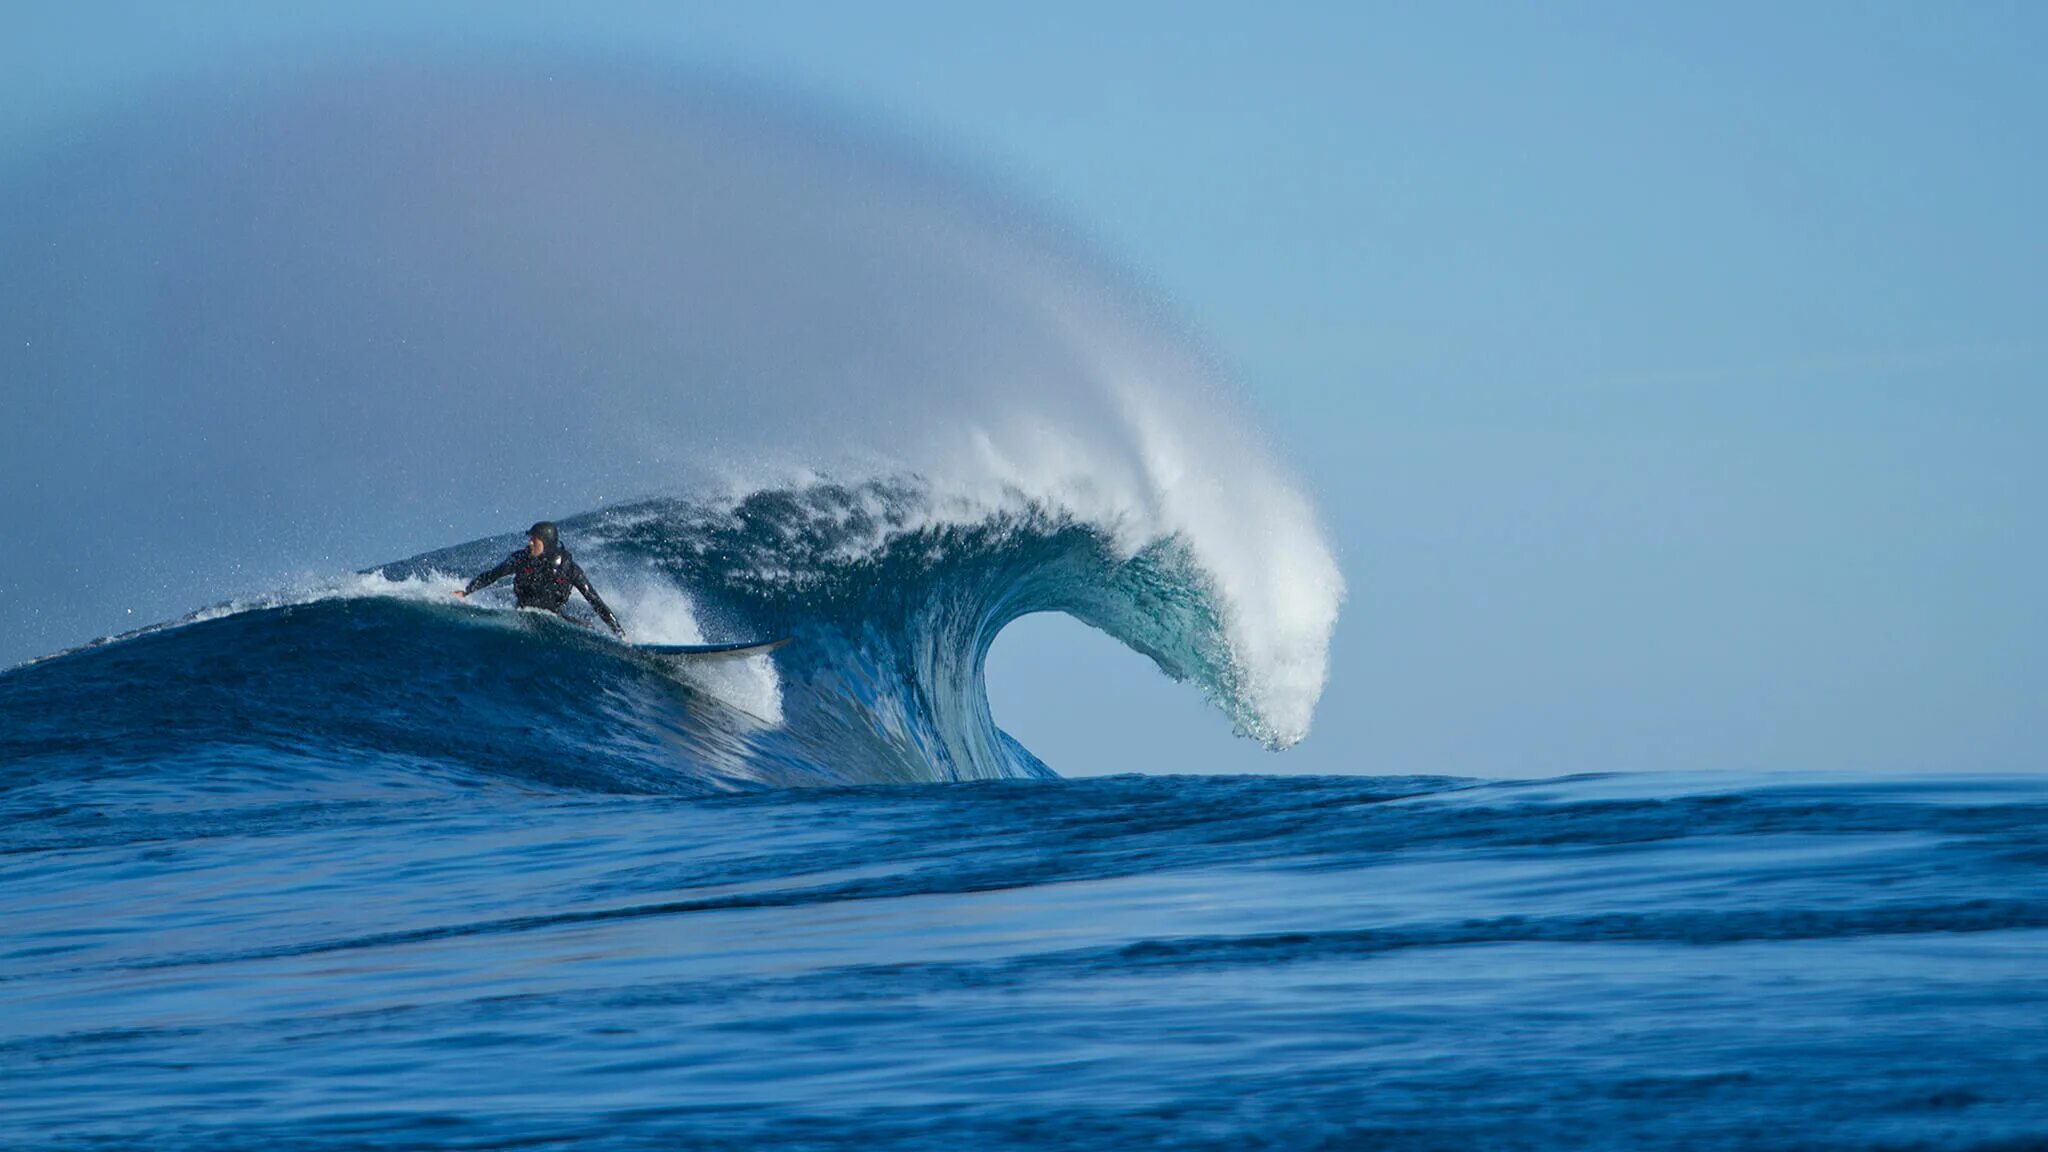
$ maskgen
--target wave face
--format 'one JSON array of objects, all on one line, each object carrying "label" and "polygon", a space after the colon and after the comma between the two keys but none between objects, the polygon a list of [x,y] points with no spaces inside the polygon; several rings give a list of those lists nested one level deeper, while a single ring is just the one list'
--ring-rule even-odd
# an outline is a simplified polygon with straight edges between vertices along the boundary
[{"label": "wave face", "polygon": [[562,532],[636,641],[673,643],[776,637],[793,641],[768,658],[677,660],[647,656],[544,614],[511,611],[505,584],[458,604],[450,593],[520,542],[501,536],[427,553],[323,588],[206,610],[184,621],[21,669],[0,695],[25,721],[0,746],[25,765],[43,748],[97,748],[86,763],[186,764],[193,749],[213,760],[254,758],[298,781],[346,762],[360,787],[382,766],[407,788],[423,773],[451,780],[508,775],[532,785],[606,791],[696,792],[756,784],[839,784],[1048,776],[1051,770],[994,724],[985,691],[984,658],[1004,625],[1031,612],[1063,612],[1100,629],[1206,693],[1244,733],[1279,747],[1289,736],[1265,711],[1272,693],[1252,690],[1260,674],[1232,644],[1228,604],[1182,539],[1167,536],[1133,547],[1105,528],[1021,497],[993,506],[942,497],[914,478],[849,485],[822,482],[712,499],[648,501],[563,520]]}]

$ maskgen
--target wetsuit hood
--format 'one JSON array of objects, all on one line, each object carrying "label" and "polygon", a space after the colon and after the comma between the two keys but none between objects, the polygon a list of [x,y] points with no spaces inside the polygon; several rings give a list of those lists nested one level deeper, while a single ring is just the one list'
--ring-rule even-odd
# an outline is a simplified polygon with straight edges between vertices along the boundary
[{"label": "wetsuit hood", "polygon": [[529,530],[528,538],[539,538],[542,542],[545,552],[551,554],[560,550],[559,536],[555,524],[549,521],[542,521],[534,524]]}]

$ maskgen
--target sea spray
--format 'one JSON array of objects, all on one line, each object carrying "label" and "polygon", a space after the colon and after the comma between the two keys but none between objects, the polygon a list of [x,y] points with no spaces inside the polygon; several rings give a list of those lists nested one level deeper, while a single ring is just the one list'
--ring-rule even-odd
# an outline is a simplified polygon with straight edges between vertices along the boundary
[{"label": "sea spray", "polygon": [[[914,475],[923,493],[905,509],[843,509],[894,532],[921,520],[967,525],[1010,513],[1072,518],[1120,559],[1163,545],[1188,557],[1218,624],[1215,668],[1239,678],[1218,694],[1249,733],[1282,746],[1306,731],[1344,584],[1314,510],[1200,344],[1127,277],[992,182],[897,135],[742,85],[661,67],[555,56],[436,61],[371,55],[229,67],[187,75],[129,106],[108,108],[0,166],[0,366],[11,423],[38,433],[0,457],[0,489],[45,494],[9,510],[23,586],[65,588],[61,603],[10,603],[0,663],[20,661],[119,628],[293,583],[303,571],[345,571],[531,521],[721,485],[738,500],[806,486],[823,471],[848,489]],[[781,562],[766,546],[749,550],[758,573]]]}]

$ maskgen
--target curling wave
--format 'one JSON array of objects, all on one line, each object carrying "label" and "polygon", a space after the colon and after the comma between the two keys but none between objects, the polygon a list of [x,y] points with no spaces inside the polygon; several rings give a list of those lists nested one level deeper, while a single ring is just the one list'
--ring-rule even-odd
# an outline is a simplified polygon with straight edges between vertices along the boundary
[{"label": "curling wave", "polygon": [[650,500],[564,519],[563,528],[637,640],[679,642],[778,635],[794,641],[767,659],[675,662],[638,653],[544,615],[492,609],[509,599],[499,589],[459,604],[448,593],[516,542],[501,536],[436,550],[300,594],[208,609],[171,626],[24,668],[0,679],[0,707],[34,721],[8,738],[10,760],[65,746],[93,763],[172,764],[193,754],[233,776],[236,746],[257,746],[272,775],[281,750],[307,773],[364,779],[366,759],[412,773],[426,763],[450,780],[511,779],[530,786],[606,791],[690,791],[742,786],[1051,776],[1051,770],[992,721],[983,661],[1004,625],[1031,612],[1064,612],[1108,634],[1204,692],[1246,734],[1278,748],[1301,734],[1293,725],[1315,702],[1276,696],[1279,678],[1237,643],[1244,609],[1181,534],[1143,538],[1012,491],[997,502],[944,496],[915,476],[850,483],[818,481],[713,498]]}]

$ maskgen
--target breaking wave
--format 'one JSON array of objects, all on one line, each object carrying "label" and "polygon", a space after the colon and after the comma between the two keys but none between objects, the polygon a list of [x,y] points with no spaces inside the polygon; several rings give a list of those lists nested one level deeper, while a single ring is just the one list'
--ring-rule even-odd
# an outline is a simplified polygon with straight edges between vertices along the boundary
[{"label": "breaking wave", "polygon": [[674,643],[776,636],[793,641],[768,658],[681,661],[646,655],[543,614],[512,611],[502,587],[460,603],[450,593],[517,543],[512,536],[472,541],[294,592],[206,609],[182,620],[21,668],[0,681],[9,714],[34,718],[9,741],[24,759],[40,748],[94,743],[84,762],[182,764],[199,753],[217,767],[249,748],[264,765],[297,764],[317,774],[376,765],[444,779],[513,778],[530,785],[606,791],[690,791],[745,786],[1050,776],[1050,770],[991,719],[983,661],[1008,622],[1035,612],[1063,612],[1106,633],[1207,695],[1242,733],[1278,749],[1300,738],[1321,687],[1321,649],[1279,658],[1242,639],[1263,629],[1183,533],[1144,537],[1014,491],[994,502],[944,494],[915,476],[847,483],[820,480],[723,496],[650,500],[564,519],[562,529],[636,641]]}]

